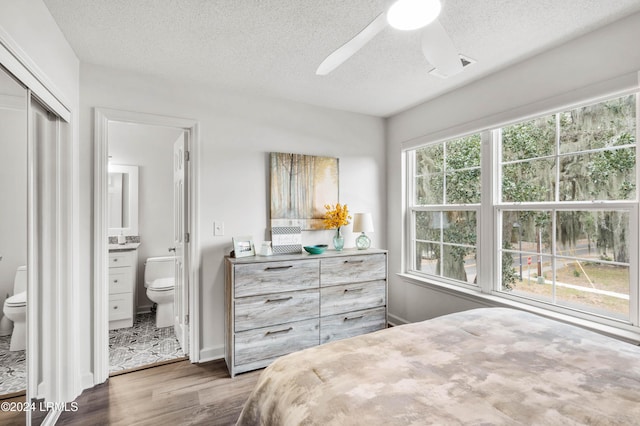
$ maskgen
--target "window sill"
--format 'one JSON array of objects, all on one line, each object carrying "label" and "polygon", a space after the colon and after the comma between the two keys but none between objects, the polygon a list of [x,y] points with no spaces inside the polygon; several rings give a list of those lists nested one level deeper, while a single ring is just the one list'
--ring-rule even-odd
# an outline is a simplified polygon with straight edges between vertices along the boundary
[{"label": "window sill", "polygon": [[591,330],[636,345],[640,345],[640,328],[631,326],[620,327],[604,324],[590,320],[576,317],[565,314],[540,307],[485,293],[453,285],[438,282],[407,273],[398,273],[397,276],[409,283],[420,286],[456,297],[462,298],[489,307],[508,307],[525,311],[573,325]]}]

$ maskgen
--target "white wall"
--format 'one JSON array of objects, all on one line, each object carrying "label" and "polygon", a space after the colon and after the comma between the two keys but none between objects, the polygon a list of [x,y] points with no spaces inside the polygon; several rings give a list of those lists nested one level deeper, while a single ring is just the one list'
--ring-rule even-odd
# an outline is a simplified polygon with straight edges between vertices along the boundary
[{"label": "white wall", "polygon": [[147,297],[143,279],[144,275],[144,262],[148,257],[169,256],[168,248],[173,246],[173,144],[183,132],[179,129],[130,123],[110,122],[108,132],[109,160],[111,164],[138,166],[139,179],[138,190],[138,226],[141,243],[138,252],[137,307],[143,311],[147,311],[152,303]]},{"label": "white wall", "polygon": [[4,303],[7,294],[13,295],[13,281],[17,266],[26,265],[27,250],[27,142],[26,125],[27,121],[26,102],[26,91],[22,101],[22,110],[0,108],[0,199],[2,203],[0,210],[0,255],[2,259],[0,263],[0,303]]},{"label": "white wall", "polygon": [[390,315],[397,320],[413,322],[460,310],[480,306],[471,301],[416,285],[397,277],[395,273],[402,271],[403,200],[402,193],[403,181],[402,173],[401,144],[422,138],[427,135],[438,138],[475,130],[539,111],[542,107],[560,107],[566,99],[578,100],[586,91],[595,94],[603,88],[637,82],[637,73],[640,69],[640,49],[634,47],[640,39],[640,14],[636,14],[496,73],[476,82],[392,117],[388,121],[388,234],[390,293]]},{"label": "white wall", "polygon": [[1,0],[0,5],[0,27],[16,42],[19,47],[31,60],[34,66],[39,69],[46,80],[49,89],[66,104],[69,109],[77,107],[79,95],[78,81],[79,77],[79,61],[42,0]]},{"label": "white wall", "polygon": [[[224,348],[224,286],[223,257],[230,249],[232,235],[253,235],[256,242],[264,240],[268,224],[268,152],[276,151],[340,157],[340,199],[350,205],[352,211],[372,211],[378,232],[372,234],[375,247],[385,247],[386,203],[384,121],[379,118],[309,106],[304,104],[250,97],[198,87],[183,81],[167,81],[83,63],[81,67],[81,150],[82,212],[89,217],[92,209],[92,190],[91,186],[93,145],[92,125],[93,117],[92,108],[100,107],[181,117],[198,120],[200,124],[200,157],[195,159],[200,165],[199,221],[201,253],[201,319],[201,341],[203,358],[222,357]],[[323,231],[305,235],[305,242],[329,242],[332,234]],[[225,222],[225,236],[213,237],[213,220]],[[90,320],[86,317],[81,334],[82,341],[91,342]],[[91,238],[84,238],[84,261],[91,262]],[[89,350],[82,369],[91,371]],[[88,286],[82,304],[89,305],[91,292]],[[85,235],[92,235],[87,227]]]}]

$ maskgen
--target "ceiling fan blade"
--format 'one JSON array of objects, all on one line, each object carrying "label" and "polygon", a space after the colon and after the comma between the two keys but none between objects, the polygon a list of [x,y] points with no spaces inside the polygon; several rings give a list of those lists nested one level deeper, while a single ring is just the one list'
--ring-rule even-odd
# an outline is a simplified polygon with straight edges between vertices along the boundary
[{"label": "ceiling fan blade", "polygon": [[385,12],[379,14],[376,18],[354,37],[332,53],[321,63],[316,72],[317,75],[326,75],[332,71],[352,56],[387,26],[387,22]]},{"label": "ceiling fan blade", "polygon": [[437,20],[428,25],[423,29],[422,40],[422,51],[428,62],[436,68],[441,75],[448,77],[456,74],[463,70],[463,65],[456,48],[441,23]]}]

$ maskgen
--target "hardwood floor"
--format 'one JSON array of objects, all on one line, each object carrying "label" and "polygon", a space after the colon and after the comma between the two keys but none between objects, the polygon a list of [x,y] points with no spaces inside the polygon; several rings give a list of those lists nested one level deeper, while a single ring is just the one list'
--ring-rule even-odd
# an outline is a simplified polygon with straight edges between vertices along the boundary
[{"label": "hardwood floor", "polygon": [[[26,421],[26,413],[18,411],[12,411],[1,409],[0,412],[0,425],[5,426],[18,426],[25,425]],[[19,396],[11,397],[1,400],[2,403],[9,403],[20,404],[20,406],[25,403],[25,398],[24,394]]]},{"label": "hardwood floor", "polygon": [[187,360],[112,377],[106,383],[85,391],[76,401],[78,408],[76,412],[63,412],[56,425],[227,425],[234,425],[248,396],[253,388],[261,371],[255,371],[239,375],[231,379],[223,360],[200,364],[191,364]]}]

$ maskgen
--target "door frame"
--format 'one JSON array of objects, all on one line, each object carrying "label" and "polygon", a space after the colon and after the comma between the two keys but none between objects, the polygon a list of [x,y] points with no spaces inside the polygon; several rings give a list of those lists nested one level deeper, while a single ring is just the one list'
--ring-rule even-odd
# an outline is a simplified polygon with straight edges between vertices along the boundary
[{"label": "door frame", "polygon": [[105,108],[94,108],[94,258],[94,307],[93,311],[94,327],[94,357],[93,364],[94,386],[107,380],[109,374],[108,339],[108,269],[107,202],[108,156],[108,126],[110,122],[119,122],[181,128],[187,133],[190,156],[187,175],[188,183],[187,204],[189,212],[187,231],[190,235],[187,270],[189,301],[189,358],[192,363],[199,362],[200,343],[199,338],[200,334],[199,291],[200,249],[198,240],[199,206],[198,194],[199,182],[199,122],[189,119]]}]

